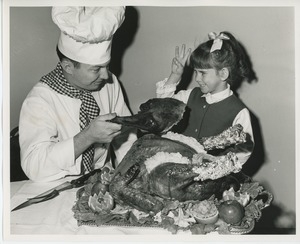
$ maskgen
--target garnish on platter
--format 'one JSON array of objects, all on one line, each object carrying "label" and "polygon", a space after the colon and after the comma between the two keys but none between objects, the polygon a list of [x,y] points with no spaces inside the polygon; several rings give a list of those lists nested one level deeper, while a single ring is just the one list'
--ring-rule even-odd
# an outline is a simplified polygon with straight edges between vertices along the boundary
[{"label": "garnish on platter", "polygon": [[[108,191],[104,193],[100,190],[92,195],[92,189],[99,185],[106,185],[102,182],[101,173],[90,178],[84,188],[80,189],[81,193],[72,209],[79,225],[89,225],[93,226],[110,225],[114,226],[157,227],[163,228],[175,234],[179,231],[189,232],[192,234],[206,234],[211,232],[215,232],[221,234],[245,234],[250,232],[253,228],[255,223],[261,216],[261,210],[269,205],[272,200],[272,195],[264,190],[263,187],[256,182],[251,182],[243,183],[237,192],[232,188],[225,190],[221,199],[217,199],[214,195],[208,199],[201,201],[192,200],[182,202],[170,199],[165,201],[164,208],[156,214],[152,213],[146,213],[129,206],[116,203]],[[269,198],[266,202],[255,199],[262,194],[267,194]],[[110,171],[108,175],[112,176],[114,172]]]},{"label": "garnish on platter", "polygon": [[217,208],[213,201],[209,200],[203,200],[198,203],[194,204],[189,210],[189,213],[195,218],[198,223],[207,224],[214,224],[218,219],[218,217],[219,213]]},{"label": "garnish on platter", "polygon": [[113,209],[114,205],[114,201],[111,195],[107,192],[104,194],[101,192],[100,191],[98,195],[96,194],[89,196],[88,206],[95,212],[109,211],[109,210]]}]

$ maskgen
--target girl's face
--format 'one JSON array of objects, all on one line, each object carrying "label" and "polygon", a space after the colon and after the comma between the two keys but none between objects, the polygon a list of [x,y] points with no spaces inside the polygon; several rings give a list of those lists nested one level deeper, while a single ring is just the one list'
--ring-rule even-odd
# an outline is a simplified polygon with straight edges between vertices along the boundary
[{"label": "girl's face", "polygon": [[198,84],[201,90],[204,94],[209,93],[213,94],[224,90],[227,88],[227,84],[218,71],[214,69],[201,69],[195,68],[194,70],[195,80]]}]

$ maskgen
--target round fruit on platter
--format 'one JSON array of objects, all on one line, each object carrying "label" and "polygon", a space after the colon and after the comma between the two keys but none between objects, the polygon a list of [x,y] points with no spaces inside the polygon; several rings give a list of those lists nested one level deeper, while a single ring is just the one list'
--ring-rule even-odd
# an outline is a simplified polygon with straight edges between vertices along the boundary
[{"label": "round fruit on platter", "polygon": [[245,212],[244,208],[238,201],[234,200],[228,200],[220,204],[219,209],[219,214],[220,218],[224,220],[226,223],[235,225],[240,223],[244,216]]}]

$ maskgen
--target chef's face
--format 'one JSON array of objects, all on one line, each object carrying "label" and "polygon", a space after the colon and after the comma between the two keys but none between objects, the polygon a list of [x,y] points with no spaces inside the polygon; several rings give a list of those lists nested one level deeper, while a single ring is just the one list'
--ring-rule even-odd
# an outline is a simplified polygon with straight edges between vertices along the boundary
[{"label": "chef's face", "polygon": [[70,84],[79,89],[84,90],[92,91],[99,90],[105,85],[109,77],[109,73],[108,68],[109,62],[99,65],[93,65],[85,64],[81,63],[76,66],[73,67],[71,76],[69,80]]}]

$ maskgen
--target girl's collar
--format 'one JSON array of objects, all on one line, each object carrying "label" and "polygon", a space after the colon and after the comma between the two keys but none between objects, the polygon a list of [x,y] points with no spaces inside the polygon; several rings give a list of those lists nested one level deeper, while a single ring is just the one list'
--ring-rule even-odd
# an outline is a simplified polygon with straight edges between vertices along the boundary
[{"label": "girl's collar", "polygon": [[220,92],[213,94],[209,93],[202,95],[204,96],[201,96],[206,98],[206,102],[209,104],[215,103],[221,101],[230,96],[234,93],[233,92],[230,88],[230,85],[227,85],[227,88],[224,90]]}]

